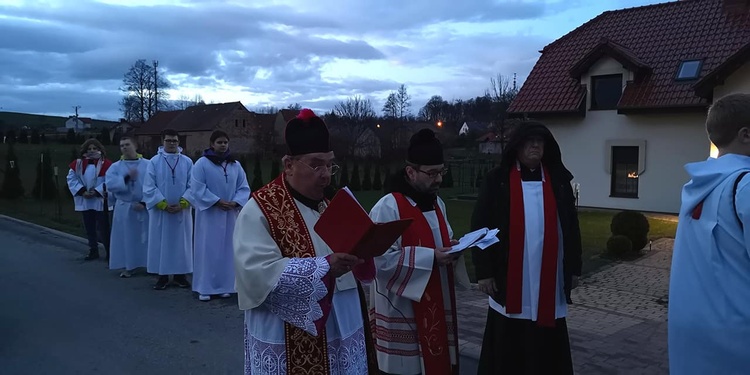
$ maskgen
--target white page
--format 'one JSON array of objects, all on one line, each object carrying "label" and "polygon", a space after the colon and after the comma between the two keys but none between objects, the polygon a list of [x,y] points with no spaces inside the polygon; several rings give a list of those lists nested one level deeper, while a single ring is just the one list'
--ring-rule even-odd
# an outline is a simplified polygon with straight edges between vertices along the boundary
[{"label": "white page", "polygon": [[459,243],[453,246],[451,250],[447,253],[453,253],[462,251],[472,246],[477,242],[483,239],[487,234],[490,231],[485,227],[472,232],[468,233],[459,239]]},{"label": "white page", "polygon": [[[346,186],[341,189],[345,191],[359,204],[359,205],[363,212],[365,212],[367,215],[367,212],[361,204],[354,195],[352,191],[347,187],[349,186]],[[368,215],[369,217],[369,214]]]}]

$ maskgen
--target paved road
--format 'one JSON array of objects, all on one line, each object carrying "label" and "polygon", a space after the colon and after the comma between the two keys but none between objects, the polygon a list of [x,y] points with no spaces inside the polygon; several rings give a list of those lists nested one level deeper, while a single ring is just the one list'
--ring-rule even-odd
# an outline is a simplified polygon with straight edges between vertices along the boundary
[{"label": "paved road", "polygon": [[151,290],[152,277],[142,276],[121,280],[116,272],[107,270],[105,262],[84,263],[79,260],[86,251],[86,246],[69,239],[0,218],[0,370],[3,375],[24,374],[242,374],[243,359],[242,314],[236,307],[236,298],[205,303],[197,301],[189,290],[173,288],[162,291]]}]

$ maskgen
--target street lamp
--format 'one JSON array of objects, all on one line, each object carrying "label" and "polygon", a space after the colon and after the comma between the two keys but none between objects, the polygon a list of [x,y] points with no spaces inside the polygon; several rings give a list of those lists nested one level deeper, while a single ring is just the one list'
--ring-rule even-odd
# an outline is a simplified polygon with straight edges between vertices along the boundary
[{"label": "street lamp", "polygon": [[438,121],[437,123],[437,127],[440,127],[438,128],[442,127],[443,124],[442,121]]}]

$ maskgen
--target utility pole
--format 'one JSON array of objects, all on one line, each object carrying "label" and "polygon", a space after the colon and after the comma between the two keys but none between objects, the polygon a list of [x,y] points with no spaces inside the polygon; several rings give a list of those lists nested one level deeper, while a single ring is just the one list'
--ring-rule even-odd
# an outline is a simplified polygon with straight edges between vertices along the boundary
[{"label": "utility pole", "polygon": [[154,109],[152,115],[156,114],[157,111],[158,113],[158,72],[157,68],[158,66],[158,62],[157,60],[153,60],[154,74]]},{"label": "utility pole", "polygon": [[80,107],[81,106],[77,105],[73,107],[75,110],[75,120],[74,131],[77,135],[78,131],[79,120],[78,115],[78,110]]}]

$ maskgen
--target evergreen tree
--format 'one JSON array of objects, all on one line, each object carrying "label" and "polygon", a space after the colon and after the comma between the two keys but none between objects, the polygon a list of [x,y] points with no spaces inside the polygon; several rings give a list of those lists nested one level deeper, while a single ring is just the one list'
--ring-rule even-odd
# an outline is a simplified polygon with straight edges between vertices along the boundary
[{"label": "evergreen tree", "polygon": [[47,149],[41,154],[43,155],[38,162],[36,169],[36,178],[35,185],[32,191],[32,196],[37,199],[44,200],[50,200],[56,198],[57,192],[54,179],[54,172],[49,149]]},{"label": "evergreen tree", "polygon": [[364,169],[364,175],[362,181],[362,190],[364,191],[368,191],[372,190],[372,182],[370,176],[370,172],[371,168],[369,163],[366,163]]},{"label": "evergreen tree", "polygon": [[271,169],[271,179],[273,179],[277,178],[280,174],[280,162],[276,159],[275,158],[272,162]]},{"label": "evergreen tree", "polygon": [[24,191],[20,177],[20,173],[18,159],[14,151],[13,145],[9,143],[4,171],[4,177],[2,186],[2,190],[0,190],[0,197],[7,199],[17,199],[23,197]]},{"label": "evergreen tree", "polygon": [[376,164],[374,170],[372,189],[377,191],[381,190],[383,186],[382,185],[381,179],[380,166]]},{"label": "evergreen tree", "polygon": [[21,129],[19,133],[19,135],[17,141],[19,143],[27,144],[28,142],[28,131],[25,129]]},{"label": "evergreen tree", "polygon": [[72,129],[68,129],[66,135],[66,142],[70,144],[74,144],[77,143],[76,135],[74,129],[70,128]]},{"label": "evergreen tree", "polygon": [[40,142],[40,135],[37,129],[33,129],[31,132],[31,136],[30,143],[35,144],[39,144]]},{"label": "evergreen tree", "polygon": [[340,178],[338,186],[341,188],[345,187],[349,185],[349,181],[347,163],[343,160],[341,164],[341,169]]},{"label": "evergreen tree", "polygon": [[106,127],[103,127],[100,134],[98,138],[103,145],[110,145],[111,141],[111,139],[109,131]]},{"label": "evergreen tree", "polygon": [[353,191],[358,191],[362,189],[362,187],[359,175],[359,170],[357,162],[355,160],[353,167],[351,181],[350,183],[352,192]]},{"label": "evergreen tree", "polygon": [[40,136],[40,143],[42,144],[46,144],[46,137],[44,133],[43,132]]},{"label": "evergreen tree", "polygon": [[260,157],[256,157],[253,173],[253,180],[251,186],[252,191],[255,191],[263,187],[264,183],[263,183],[261,167],[261,162]]},{"label": "evergreen tree", "polygon": [[11,129],[12,130],[8,130],[5,136],[6,136],[6,143],[15,143],[16,141],[16,135],[15,130]]},{"label": "evergreen tree", "polygon": [[388,166],[387,164],[384,168],[384,173],[383,186],[384,192],[388,190],[389,188],[390,181],[392,177]]},{"label": "evergreen tree", "polygon": [[454,183],[453,184],[453,179],[452,172],[450,164],[449,163],[446,175],[443,176],[443,179],[441,183],[441,187],[453,187]]}]

